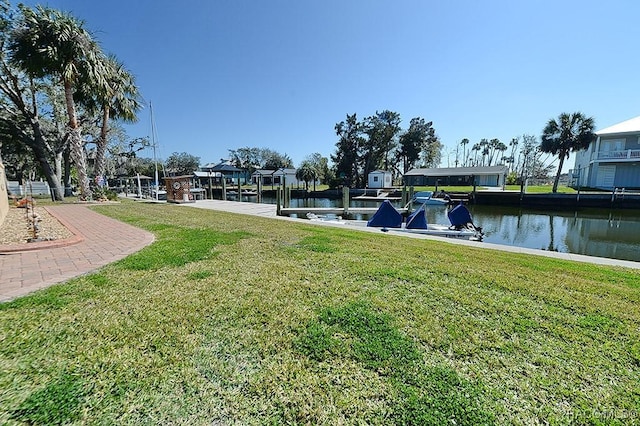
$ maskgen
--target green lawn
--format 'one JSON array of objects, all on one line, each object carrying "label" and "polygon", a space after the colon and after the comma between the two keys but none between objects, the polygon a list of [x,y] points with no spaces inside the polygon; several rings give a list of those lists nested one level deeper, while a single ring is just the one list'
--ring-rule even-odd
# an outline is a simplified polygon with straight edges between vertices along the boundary
[{"label": "green lawn", "polygon": [[344,424],[631,424],[640,422],[640,272],[467,247],[447,243],[330,228],[167,205],[125,202],[96,210],[156,233],[155,244],[94,274],[88,275],[0,306],[0,424],[9,424]]}]

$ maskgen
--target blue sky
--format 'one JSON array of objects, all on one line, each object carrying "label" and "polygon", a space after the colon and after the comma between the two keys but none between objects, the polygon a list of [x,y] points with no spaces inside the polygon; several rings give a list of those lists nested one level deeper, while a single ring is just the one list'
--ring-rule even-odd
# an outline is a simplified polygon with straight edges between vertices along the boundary
[{"label": "blue sky", "polygon": [[[453,165],[454,155],[448,155],[463,137],[474,143],[483,138],[498,138],[507,145],[511,138],[524,134],[540,135],[546,121],[564,112],[580,111],[594,118],[599,129],[639,115],[640,57],[638,53],[640,1],[603,1],[588,0],[483,1],[275,0],[109,0],[51,0],[34,2],[74,13],[98,37],[105,51],[115,54],[135,76],[145,101],[152,103],[161,157],[165,158],[173,152],[187,152],[200,157],[202,164],[228,157],[228,150],[247,146],[269,148],[289,155],[296,165],[314,151],[328,157],[335,151],[335,124],[354,112],[361,119],[385,108],[400,113],[404,129],[415,116],[432,122],[446,149],[442,166]],[[126,127],[131,138],[150,135],[149,108],[140,113],[140,123]]]}]

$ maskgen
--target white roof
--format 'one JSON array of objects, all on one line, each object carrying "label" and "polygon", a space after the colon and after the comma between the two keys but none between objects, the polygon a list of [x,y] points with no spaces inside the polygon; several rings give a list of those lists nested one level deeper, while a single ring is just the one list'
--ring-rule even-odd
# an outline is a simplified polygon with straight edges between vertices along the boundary
[{"label": "white roof", "polygon": [[211,172],[211,173],[203,171],[194,171],[194,175],[199,178],[204,177],[221,177],[222,175],[222,173],[216,172]]},{"label": "white roof", "polygon": [[613,134],[636,133],[640,133],[640,116],[633,118],[614,125],[595,132],[599,136],[609,135]]},{"label": "white roof", "polygon": [[505,174],[508,170],[507,166],[491,166],[489,167],[469,167],[447,168],[419,168],[408,171],[404,176],[410,176],[414,175],[421,176],[458,176],[481,175],[486,175]]},{"label": "white roof", "polygon": [[[255,171],[254,171],[252,175],[274,175],[279,176],[283,174],[283,169],[272,170],[268,169],[259,169]],[[286,174],[291,175],[291,174],[295,175],[297,170],[298,169],[292,168],[286,168],[288,169],[284,169],[284,174]]]}]

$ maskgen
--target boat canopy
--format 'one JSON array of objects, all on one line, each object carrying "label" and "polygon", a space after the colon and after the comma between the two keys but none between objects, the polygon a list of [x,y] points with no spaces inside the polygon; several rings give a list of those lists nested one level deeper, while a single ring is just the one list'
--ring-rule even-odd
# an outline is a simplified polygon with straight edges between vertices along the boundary
[{"label": "boat canopy", "polygon": [[421,207],[414,212],[407,218],[406,227],[408,229],[427,229],[428,227],[426,216],[424,203]]},{"label": "boat canopy", "polygon": [[461,203],[455,207],[448,212],[448,217],[452,226],[457,227],[464,226],[468,224],[473,223],[471,215],[468,209]]},{"label": "boat canopy", "polygon": [[393,206],[389,200],[385,200],[376,212],[367,223],[368,227],[398,228],[401,228],[403,220],[402,216]]}]

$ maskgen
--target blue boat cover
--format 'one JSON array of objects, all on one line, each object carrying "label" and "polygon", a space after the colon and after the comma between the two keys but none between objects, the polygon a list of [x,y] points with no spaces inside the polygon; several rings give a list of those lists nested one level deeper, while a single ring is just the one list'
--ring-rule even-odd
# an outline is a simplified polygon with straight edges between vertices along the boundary
[{"label": "blue boat cover", "polygon": [[457,227],[463,226],[470,223],[473,223],[470,212],[461,202],[460,204],[455,207],[448,212],[448,217],[452,226]]},{"label": "blue boat cover", "polygon": [[423,204],[419,209],[412,213],[407,219],[406,228],[409,229],[427,229],[428,225],[427,225],[425,209]]},{"label": "blue boat cover", "polygon": [[367,223],[368,227],[398,228],[400,228],[402,224],[403,219],[401,214],[393,207],[389,200],[384,200],[380,207]]}]

